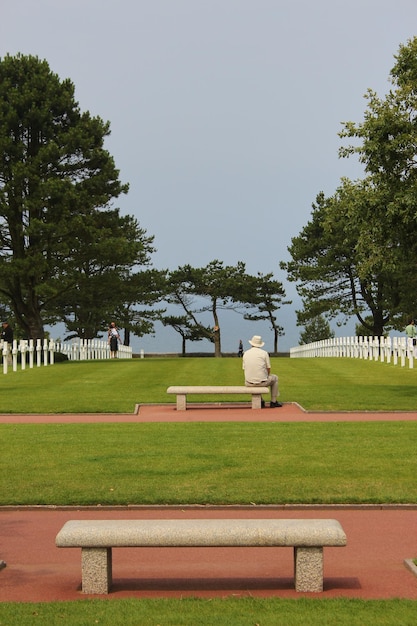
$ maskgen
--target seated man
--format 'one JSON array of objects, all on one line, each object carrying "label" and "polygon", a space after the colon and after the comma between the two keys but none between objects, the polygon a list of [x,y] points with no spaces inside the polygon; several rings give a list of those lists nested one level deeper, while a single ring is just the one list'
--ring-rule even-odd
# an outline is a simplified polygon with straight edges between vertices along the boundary
[{"label": "seated man", "polygon": [[[243,359],[243,367],[245,374],[245,386],[265,386],[270,387],[271,393],[271,398],[270,407],[273,408],[283,406],[276,400],[279,394],[278,387],[278,376],[270,374],[271,368],[269,354],[264,350],[260,349],[264,346],[261,336],[254,335],[249,342],[252,347],[248,350],[244,352]],[[266,406],[263,400],[262,401],[262,407]]]}]

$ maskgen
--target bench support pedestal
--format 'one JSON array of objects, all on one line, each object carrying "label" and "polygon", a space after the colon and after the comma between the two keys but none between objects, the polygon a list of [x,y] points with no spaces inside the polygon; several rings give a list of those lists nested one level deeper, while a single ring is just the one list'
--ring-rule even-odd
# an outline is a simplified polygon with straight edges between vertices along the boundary
[{"label": "bench support pedestal", "polygon": [[298,592],[323,592],[323,548],[319,547],[294,547],[294,572],[295,590]]},{"label": "bench support pedestal", "polygon": [[[187,407],[187,394],[177,394],[176,401],[176,407],[177,411],[185,411]],[[252,392],[252,398],[251,403],[252,409],[261,409],[262,401],[262,394],[256,394]]]},{"label": "bench support pedestal", "polygon": [[177,411],[185,411],[186,409],[186,398],[187,398],[186,394],[178,394],[176,400],[176,405]]},{"label": "bench support pedestal", "polygon": [[262,401],[262,396],[260,395],[254,395],[256,394],[252,395],[252,409],[261,409]]},{"label": "bench support pedestal", "polygon": [[[112,548],[82,548],[82,592],[88,594],[108,594],[112,584]],[[298,592],[323,592],[323,548],[319,547],[294,547],[294,574],[295,590]]]},{"label": "bench support pedestal", "polygon": [[108,594],[112,584],[112,548],[96,548],[82,548],[81,560],[82,564],[82,592],[88,594]]}]

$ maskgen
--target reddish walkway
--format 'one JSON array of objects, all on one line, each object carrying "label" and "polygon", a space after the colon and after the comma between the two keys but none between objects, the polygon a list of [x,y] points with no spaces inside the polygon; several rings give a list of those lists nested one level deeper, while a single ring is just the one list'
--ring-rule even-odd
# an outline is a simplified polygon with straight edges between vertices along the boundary
[{"label": "reddish walkway", "polygon": [[189,404],[189,408],[185,411],[177,411],[174,404],[160,405],[143,405],[137,406],[136,411],[128,414],[49,414],[45,415],[23,414],[6,414],[0,415],[0,423],[88,423],[95,422],[99,423],[114,422],[191,422],[208,421],[213,422],[236,421],[258,422],[313,421],[391,421],[395,420],[408,421],[417,421],[417,412],[306,412],[297,403],[284,403],[284,407],[272,409],[251,409],[250,403],[206,404]]},{"label": "reddish walkway", "polygon": [[[346,548],[324,548],[324,590],[323,594],[297,594],[292,587],[292,552],[291,548],[115,549],[113,556],[114,586],[109,598],[139,597],[223,597],[228,595],[295,598],[304,595],[311,597],[402,598],[417,599],[417,578],[404,566],[404,559],[417,558],[417,505],[405,507],[363,507],[355,509],[348,507],[260,507],[240,508],[188,507],[120,508],[72,509],[60,510],[51,508],[19,509],[0,507],[0,560],[5,560],[8,566],[0,571],[0,601],[35,601],[68,600],[88,598],[80,592],[81,556],[79,549],[59,549],[55,547],[55,535],[68,519],[227,517],[337,518],[347,534],[348,544]],[[245,406],[230,408],[207,406],[194,407],[180,415],[172,405],[156,407],[142,406],[137,415],[106,415],[0,416],[0,423],[34,422],[177,421],[276,421],[417,420],[417,413],[346,413],[330,414],[304,413],[297,405],[287,404],[281,409],[253,410]]]}]

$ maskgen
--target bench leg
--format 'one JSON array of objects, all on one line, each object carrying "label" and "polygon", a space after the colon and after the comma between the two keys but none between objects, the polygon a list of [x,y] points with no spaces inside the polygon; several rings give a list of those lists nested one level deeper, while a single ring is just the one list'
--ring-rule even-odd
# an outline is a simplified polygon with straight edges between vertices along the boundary
[{"label": "bench leg", "polygon": [[186,395],[184,394],[178,394],[176,398],[176,407],[178,411],[185,411],[186,409]]},{"label": "bench leg", "polygon": [[111,588],[112,580],[112,548],[82,548],[81,561],[82,559],[82,592],[89,594],[107,594]]},{"label": "bench leg", "polygon": [[323,547],[294,547],[294,570],[295,588],[297,592],[323,592]]},{"label": "bench leg", "polygon": [[261,409],[262,394],[252,394],[252,409]]}]

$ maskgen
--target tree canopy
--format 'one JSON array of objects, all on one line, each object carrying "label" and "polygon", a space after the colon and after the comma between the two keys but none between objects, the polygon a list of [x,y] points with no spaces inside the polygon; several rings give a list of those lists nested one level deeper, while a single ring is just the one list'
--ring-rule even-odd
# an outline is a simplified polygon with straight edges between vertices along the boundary
[{"label": "tree canopy", "polygon": [[276,319],[273,313],[281,299],[285,294],[281,283],[272,280],[272,275],[254,277],[247,273],[245,263],[239,261],[233,266],[225,266],[220,260],[213,260],[206,267],[196,268],[186,265],[168,273],[167,280],[168,302],[182,307],[185,316],[171,323],[167,320],[167,325],[171,325],[186,338],[193,340],[205,338],[214,343],[215,356],[221,356],[221,328],[220,309],[227,309],[242,313],[249,310],[259,310],[259,316],[255,319],[263,319],[268,318],[274,325]]},{"label": "tree canopy", "polygon": [[307,344],[324,340],[334,338],[335,334],[331,329],[330,325],[326,319],[321,315],[317,315],[307,322],[304,329],[300,334],[300,338],[299,345]]},{"label": "tree canopy", "polygon": [[74,87],[69,78],[61,81],[44,60],[19,54],[0,59],[0,150],[2,157],[0,168],[0,298],[9,304],[19,325],[28,338],[43,338],[45,324],[57,321],[63,317],[81,335],[95,333],[103,311],[97,312],[98,302],[107,299],[110,309],[120,283],[134,266],[148,261],[152,238],[148,238],[133,218],[120,216],[118,210],[112,207],[113,200],[128,191],[128,185],[121,182],[113,159],[104,146],[105,139],[110,133],[109,123],[80,110],[74,96]]},{"label": "tree canopy", "polygon": [[369,183],[373,190],[373,199],[363,217],[367,224],[358,234],[357,248],[364,257],[368,257],[367,271],[384,271],[396,279],[396,291],[390,304],[390,313],[394,326],[401,327],[405,319],[416,310],[417,302],[417,155],[417,36],[400,46],[390,73],[391,88],[383,99],[369,89],[366,95],[368,106],[362,123],[346,122],[340,136],[344,138],[354,139],[356,143],[341,148],[340,155],[344,157],[356,154],[364,165]]},{"label": "tree canopy", "polygon": [[289,301],[284,301],[285,295],[285,291],[281,282],[275,280],[272,273],[265,275],[258,273],[258,275],[252,279],[253,286],[251,290],[252,295],[250,299],[257,310],[254,312],[245,313],[244,318],[251,321],[257,321],[266,320],[269,324],[274,336],[274,354],[278,353],[278,338],[284,334],[284,328],[278,324],[277,319],[276,311],[283,305],[292,303]]},{"label": "tree canopy", "polygon": [[333,196],[326,198],[320,193],[313,207],[312,218],[297,237],[293,238],[289,251],[293,260],[280,265],[287,270],[289,279],[299,282],[297,289],[303,299],[304,310],[299,313],[301,323],[323,313],[330,318],[341,314],[347,317],[355,315],[363,327],[381,336],[388,327],[402,328],[405,319],[414,311],[417,304],[417,116],[417,37],[400,47],[391,75],[392,87],[383,99],[370,89],[366,95],[368,106],[362,123],[345,122],[340,137],[356,140],[354,144],[340,148],[340,156],[345,157],[357,154],[365,169],[365,178],[353,182],[344,178]]},{"label": "tree canopy", "polygon": [[312,219],[303,229],[298,237],[293,238],[289,251],[293,260],[280,264],[288,273],[289,280],[298,282],[297,290],[302,298],[304,309],[297,313],[299,323],[304,324],[320,315],[325,315],[330,319],[335,318],[342,314],[347,319],[352,316],[356,316],[360,323],[366,326],[369,322],[368,312],[371,310],[372,332],[379,335],[389,320],[389,307],[395,296],[396,277],[374,265],[371,272],[368,268],[369,256],[361,255],[356,244],[362,228],[366,228],[363,218],[365,200],[369,201],[370,195],[369,190],[362,184],[355,184],[345,179],[333,197],[327,198],[322,193],[317,196],[316,202],[313,206]]}]

